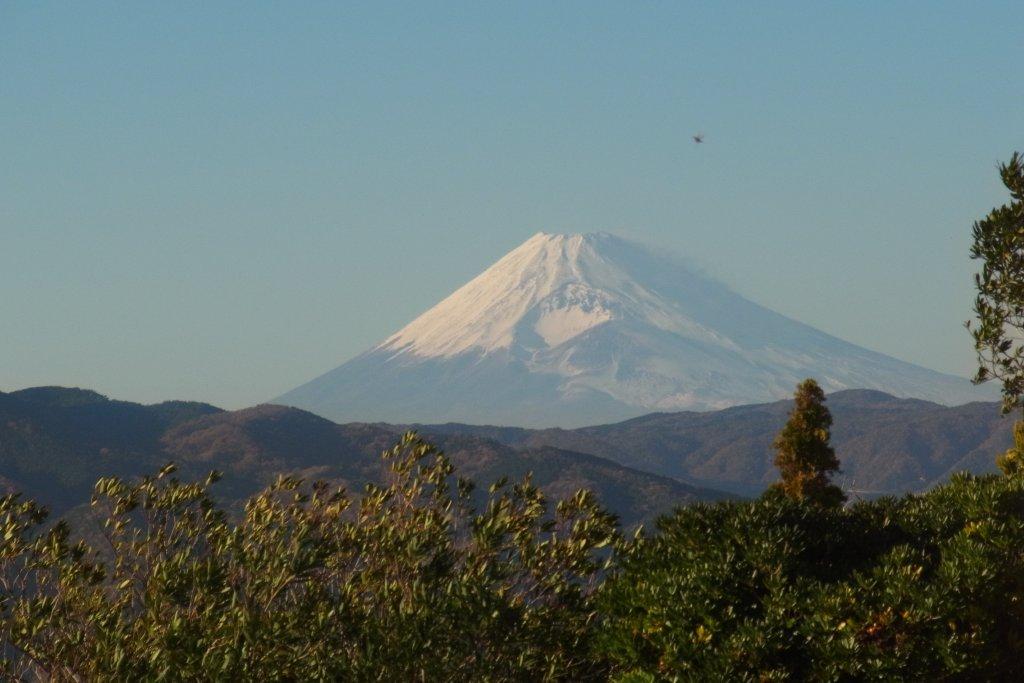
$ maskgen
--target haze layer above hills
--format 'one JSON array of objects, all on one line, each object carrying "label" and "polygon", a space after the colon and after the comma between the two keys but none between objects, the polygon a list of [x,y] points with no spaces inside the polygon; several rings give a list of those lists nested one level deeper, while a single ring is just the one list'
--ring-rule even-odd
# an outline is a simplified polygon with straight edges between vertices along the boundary
[{"label": "haze layer above hills", "polygon": [[995,396],[988,388],[978,389],[965,379],[939,373],[853,345],[758,305],[672,259],[606,233],[565,235],[538,233],[457,291],[369,351],[273,401],[303,408],[334,420],[444,422],[570,427],[625,419],[656,411],[708,410],[785,398],[802,379],[813,376],[829,392],[860,387],[952,405]]}]

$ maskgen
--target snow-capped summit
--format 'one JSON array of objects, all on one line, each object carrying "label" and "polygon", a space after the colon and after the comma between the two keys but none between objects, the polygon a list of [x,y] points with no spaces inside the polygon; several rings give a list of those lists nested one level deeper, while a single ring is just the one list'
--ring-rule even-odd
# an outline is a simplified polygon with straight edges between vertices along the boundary
[{"label": "snow-capped summit", "polygon": [[798,380],[814,376],[828,392],[848,388],[868,388],[950,404],[986,396],[964,379],[935,372],[850,344],[757,305],[673,259],[606,233],[562,235],[538,233],[459,289],[373,349],[276,400],[340,420],[419,422],[463,421],[528,426],[569,426],[628,418],[651,411],[704,410],[789,396]]},{"label": "snow-capped summit", "polygon": [[643,318],[656,327],[670,331],[699,333],[692,321],[681,318],[667,301],[642,287],[626,270],[627,263],[616,262],[616,252],[622,257],[624,242],[606,233],[563,235],[542,233],[535,235],[485,271],[377,347],[427,357],[449,357],[471,350],[489,353],[518,346],[535,350],[555,347],[605,322],[631,316]]}]

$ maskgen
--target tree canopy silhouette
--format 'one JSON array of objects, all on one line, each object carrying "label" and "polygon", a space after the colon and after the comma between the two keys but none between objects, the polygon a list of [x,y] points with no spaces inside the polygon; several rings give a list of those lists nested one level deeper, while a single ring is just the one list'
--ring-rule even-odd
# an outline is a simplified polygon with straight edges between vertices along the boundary
[{"label": "tree canopy silhouette", "polygon": [[1000,175],[1011,196],[1011,202],[994,209],[983,219],[974,223],[970,257],[982,261],[981,271],[975,275],[977,293],[974,306],[977,321],[965,323],[973,336],[979,364],[974,380],[978,383],[997,378],[1002,384],[1004,414],[1021,405],[1024,392],[1024,157],[1014,152],[1009,162],[1000,166]]},{"label": "tree canopy silhouette", "polygon": [[[983,261],[981,271],[975,275],[977,294],[974,307],[977,324],[965,323],[973,335],[979,366],[973,381],[978,384],[994,378],[1001,382],[1004,414],[1022,405],[1024,393],[1024,160],[1019,153],[1014,153],[1009,162],[1000,166],[1000,175],[1011,196],[1011,203],[993,209],[986,217],[974,224],[971,258]],[[1022,472],[1024,457],[1024,421],[1018,421],[1014,429],[1015,445],[997,458],[997,464],[1006,475]]]}]

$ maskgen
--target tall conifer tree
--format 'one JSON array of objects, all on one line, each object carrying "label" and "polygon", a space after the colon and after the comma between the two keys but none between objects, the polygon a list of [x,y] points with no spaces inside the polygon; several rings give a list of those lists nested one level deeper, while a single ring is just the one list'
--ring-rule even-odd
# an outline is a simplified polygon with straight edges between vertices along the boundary
[{"label": "tall conifer tree", "polygon": [[831,483],[830,477],[832,473],[839,471],[839,462],[830,443],[831,414],[825,404],[825,394],[815,380],[807,379],[798,385],[795,394],[795,404],[786,424],[776,438],[773,445],[776,451],[775,464],[781,473],[781,481],[773,487],[789,498],[827,507],[840,506],[845,500],[845,496],[839,487]]}]

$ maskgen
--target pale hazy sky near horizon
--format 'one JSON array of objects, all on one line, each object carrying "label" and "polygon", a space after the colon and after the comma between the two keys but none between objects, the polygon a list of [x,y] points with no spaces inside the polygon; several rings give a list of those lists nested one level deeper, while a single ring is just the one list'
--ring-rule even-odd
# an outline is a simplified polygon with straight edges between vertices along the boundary
[{"label": "pale hazy sky near horizon", "polygon": [[995,165],[1024,145],[1024,96],[1019,85],[1024,2],[700,3],[26,3],[6,2],[0,13],[0,392],[41,384],[84,386],[127,400],[196,399],[232,408],[265,401],[336,366],[385,337],[536,232],[610,231],[673,250],[759,303],[852,342],[932,368],[966,376],[973,370],[973,353],[962,323],[970,314],[974,265],[967,257],[971,222],[1006,200]]}]

